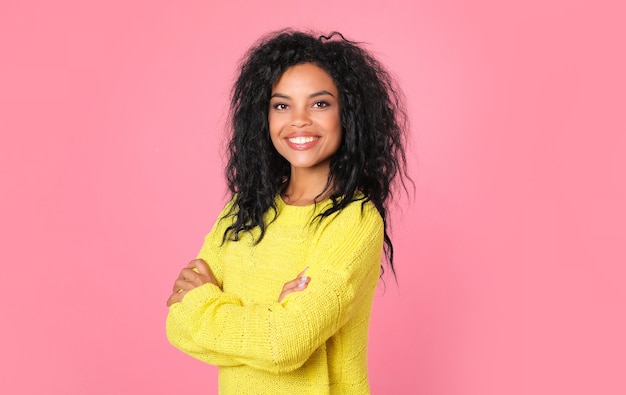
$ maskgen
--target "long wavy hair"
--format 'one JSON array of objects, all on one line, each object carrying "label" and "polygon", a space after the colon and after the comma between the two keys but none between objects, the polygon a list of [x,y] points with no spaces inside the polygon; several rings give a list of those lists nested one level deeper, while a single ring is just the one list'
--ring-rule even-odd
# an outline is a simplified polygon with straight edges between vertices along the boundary
[{"label": "long wavy hair", "polygon": [[268,115],[272,87],[286,70],[295,65],[311,63],[323,69],[331,76],[339,91],[340,115],[342,127],[342,140],[338,151],[331,157],[329,178],[324,193],[330,192],[331,205],[318,216],[320,221],[356,201],[372,202],[384,221],[384,251],[390,267],[395,276],[393,261],[393,245],[388,233],[388,206],[394,184],[398,184],[407,192],[406,180],[411,181],[406,169],[405,143],[408,123],[400,89],[394,79],[376,59],[358,43],[346,39],[338,32],[319,37],[303,32],[284,30],[264,36],[246,53],[240,64],[240,72],[232,90],[230,119],[231,135],[228,145],[226,175],[229,190],[234,201],[230,215],[236,217],[222,238],[237,241],[242,233],[258,227],[260,231],[255,242],[261,241],[269,224],[264,221],[264,215],[271,209],[277,215],[276,196],[290,179],[290,163],[275,150],[270,137]]}]

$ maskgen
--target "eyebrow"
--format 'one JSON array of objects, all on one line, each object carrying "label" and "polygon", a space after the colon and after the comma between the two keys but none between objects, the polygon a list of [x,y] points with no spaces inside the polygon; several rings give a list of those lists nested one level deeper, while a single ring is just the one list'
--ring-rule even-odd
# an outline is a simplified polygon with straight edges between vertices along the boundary
[{"label": "eyebrow", "polygon": [[[329,95],[333,97],[335,97],[335,95],[334,95],[328,91],[324,90],[310,94],[308,98],[312,98],[325,95]],[[271,98],[278,97],[278,98],[291,99],[291,97],[287,95],[280,93],[275,93],[271,95]]]}]

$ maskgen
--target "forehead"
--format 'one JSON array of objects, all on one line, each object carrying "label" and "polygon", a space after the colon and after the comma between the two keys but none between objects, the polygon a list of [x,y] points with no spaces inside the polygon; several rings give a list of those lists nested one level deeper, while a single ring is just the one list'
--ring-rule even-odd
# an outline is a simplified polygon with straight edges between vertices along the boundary
[{"label": "forehead", "polygon": [[287,90],[299,91],[316,90],[326,90],[332,93],[337,93],[337,88],[331,76],[323,68],[311,63],[305,63],[296,65],[290,67],[281,75],[272,88],[272,93]]}]

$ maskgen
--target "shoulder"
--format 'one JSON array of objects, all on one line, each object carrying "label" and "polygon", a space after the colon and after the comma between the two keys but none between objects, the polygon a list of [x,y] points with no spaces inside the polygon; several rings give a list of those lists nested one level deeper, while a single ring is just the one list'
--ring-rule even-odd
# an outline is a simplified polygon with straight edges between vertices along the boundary
[{"label": "shoulder", "polygon": [[342,218],[343,221],[351,221],[359,223],[366,222],[382,222],[382,218],[374,204],[359,192],[358,191],[354,198],[342,209],[336,213],[338,218]]},{"label": "shoulder", "polygon": [[382,217],[372,202],[357,198],[352,200],[346,207],[328,217],[321,220],[320,227],[322,231],[328,235],[328,232],[338,239],[342,239],[350,235],[359,235],[363,237],[372,237],[376,238],[384,233],[384,225]]},{"label": "shoulder", "polygon": [[224,206],[221,210],[214,222],[210,232],[206,235],[205,242],[210,239],[214,239],[221,244],[224,232],[227,228],[233,224],[234,220],[235,207],[234,205],[235,199],[231,198],[230,200],[226,202]]},{"label": "shoulder", "polygon": [[328,217],[322,219],[315,228],[315,234],[311,241],[310,254],[318,261],[328,263],[325,267],[335,270],[345,270],[345,273],[360,272],[367,272],[379,266],[384,243],[384,222],[374,204],[368,201],[360,200],[354,200],[344,208]]}]

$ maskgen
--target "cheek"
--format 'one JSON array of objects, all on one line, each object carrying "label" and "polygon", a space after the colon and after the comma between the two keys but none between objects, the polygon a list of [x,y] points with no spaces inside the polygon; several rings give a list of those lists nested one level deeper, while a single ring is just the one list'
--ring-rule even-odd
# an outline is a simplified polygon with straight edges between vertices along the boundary
[{"label": "cheek", "polygon": [[268,114],[268,124],[269,130],[271,135],[275,135],[279,134],[283,127],[285,122],[283,118],[280,114],[276,114],[272,115],[271,112],[269,116]]}]

